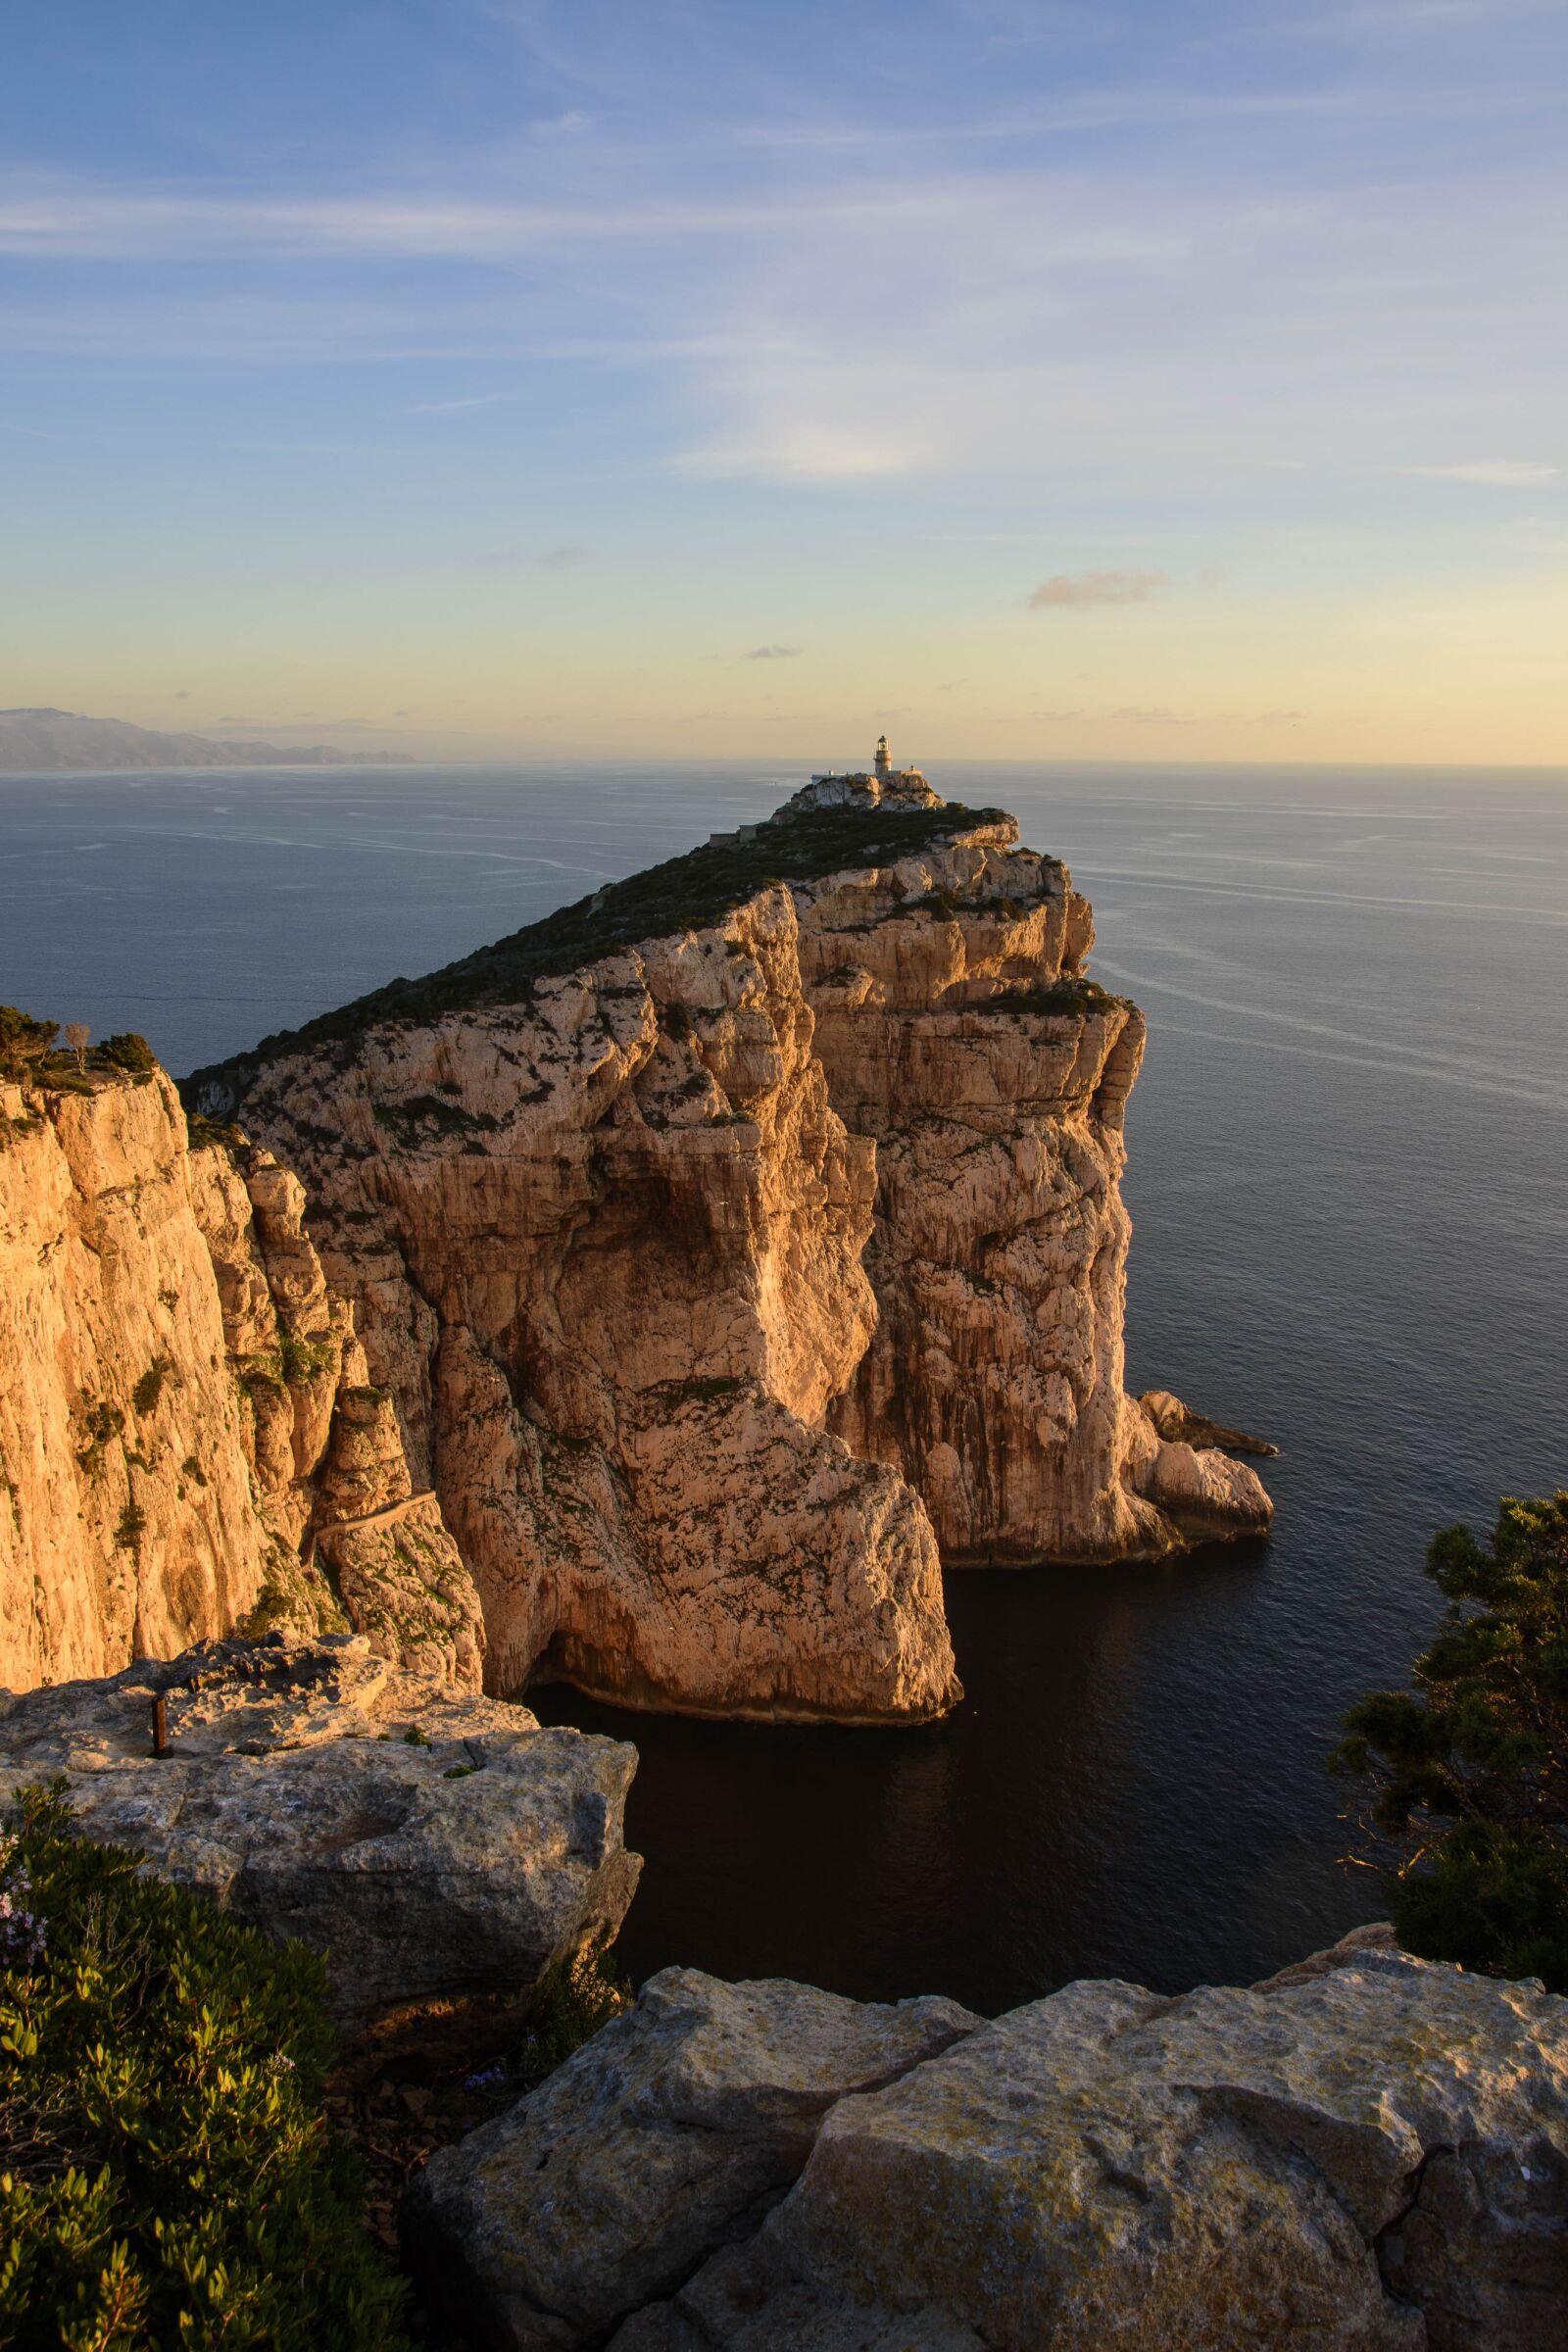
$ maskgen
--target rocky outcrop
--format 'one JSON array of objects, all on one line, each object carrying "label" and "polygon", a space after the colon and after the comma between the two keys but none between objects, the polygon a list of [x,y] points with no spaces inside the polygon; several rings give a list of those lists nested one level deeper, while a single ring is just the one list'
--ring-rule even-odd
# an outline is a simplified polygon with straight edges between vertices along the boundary
[{"label": "rocky outcrop", "polygon": [[1085,978],[1093,917],[1059,862],[1022,848],[1007,817],[928,843],[918,856],[796,886],[801,968],[833,1102],[851,1131],[876,1141],[876,1221],[866,1260],[881,1310],[871,1343],[830,1409],[829,1424],[857,1453],[894,1465],[922,1496],[949,1563],[1097,1559],[1159,1553],[1195,1538],[1267,1527],[1271,1506],[1253,1473],[1213,1450],[1172,1445],[1123,1387],[1123,1323],[1129,1222],[1120,1198],[1124,1108],[1145,1049],[1143,1016]]},{"label": "rocky outcrop", "polygon": [[[297,1936],[325,1954],[335,2010],[355,2025],[423,2001],[524,1992],[554,1963],[614,1935],[635,1888],[640,1861],[623,1849],[623,1803],[637,1761],[631,1746],[565,1729],[542,1731],[528,1710],[456,1690],[442,1673],[396,1668],[358,1636],[294,1646],[275,1637],[258,1645],[232,1642],[198,1647],[170,1662],[143,1661],[107,1680],[70,1682],[16,1697],[0,1693],[0,1802],[20,1787],[63,1777],[77,1826],[86,1837],[138,1849],[159,1876],[208,1893],[234,1916],[279,1939]],[[162,1697],[166,1754],[155,1754],[154,1701]]]},{"label": "rocky outcrop", "polygon": [[1118,1982],[1081,1983],[986,2026],[936,2003],[863,2012],[789,1984],[733,1985],[671,1970],[514,2111],[435,2157],[411,2193],[411,2234],[449,2293],[465,2290],[485,2342],[522,2352],[608,2342],[629,2352],[1103,2352],[1106,2346],[1225,2352],[1243,2341],[1316,2352],[1537,2352],[1568,2342],[1568,2001],[1404,1956],[1361,1937],[1254,1991],[1205,1988],[1172,2000]]},{"label": "rocky outcrop", "polygon": [[[351,1432],[369,1419],[379,1428],[379,1504],[413,1494],[394,1418],[370,1390],[348,1300],[329,1289],[303,1224],[304,1193],[292,1173],[237,1136],[189,1144],[185,1117],[169,1078],[150,1064],[138,1070],[0,1086],[0,1681],[15,1688],[112,1671],[139,1655],[166,1656],[244,1623],[304,1634],[365,1621],[388,1655],[436,1664],[462,1685],[478,1687],[482,1637],[477,1598],[432,1499],[407,1532],[348,1527],[358,1497]],[[324,1576],[305,1554],[316,1527]]]},{"label": "rocky outcrop", "polygon": [[981,2026],[981,2019],[939,1997],[887,2006],[860,2004],[787,1981],[728,1984],[690,1969],[669,1969],[650,1981],[634,2006],[533,2095],[443,2153],[415,2180],[409,2224],[448,2300],[465,2297],[486,2340],[513,2347],[598,2342],[627,2313],[672,2292],[714,2246],[750,2232],[769,2204],[800,2176],[824,2117],[841,2098],[881,2088]]},{"label": "rocky outcrop", "polygon": [[1142,1050],[1140,1016],[1082,978],[1091,918],[1059,864],[1019,848],[1011,818],[941,805],[903,775],[898,792],[862,779],[631,880],[419,983],[405,982],[187,1083],[196,1107],[242,1121],[307,1178],[312,1233],[332,1285],[353,1300],[373,1379],[392,1396],[416,1483],[433,1487],[482,1596],[494,1689],[554,1673],[626,1704],[759,1718],[915,1721],[940,1713],[957,1693],[941,1600],[938,1543],[952,1561],[1118,1558],[1268,1524],[1269,1501],[1251,1472],[1212,1449],[1168,1441],[1123,1391],[1121,1331],[1127,1221],[1119,1200],[1122,1105]]}]

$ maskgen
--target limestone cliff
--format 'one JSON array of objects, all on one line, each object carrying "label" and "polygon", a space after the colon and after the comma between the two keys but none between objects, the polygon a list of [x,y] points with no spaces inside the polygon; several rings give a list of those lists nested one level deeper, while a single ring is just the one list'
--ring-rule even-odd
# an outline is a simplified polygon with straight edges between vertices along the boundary
[{"label": "limestone cliff", "polygon": [[354,1301],[373,1378],[393,1396],[416,1483],[431,1483],[481,1592],[495,1688],[552,1673],[627,1703],[723,1715],[906,1722],[939,1713],[957,1693],[939,1587],[938,1538],[954,1560],[1122,1557],[1268,1522],[1268,1500],[1250,1472],[1214,1451],[1168,1441],[1122,1391],[1121,1326],[1127,1221],[1119,1200],[1122,1105],[1142,1050],[1140,1016],[1082,978],[1091,918],[1059,864],[1018,848],[1016,824],[1002,813],[902,804],[854,778],[855,796],[829,794],[620,885],[424,980],[390,988],[187,1083],[193,1104],[242,1122],[306,1176],[312,1233],[331,1283]]},{"label": "limestone cliff", "polygon": [[[302,1187],[267,1151],[214,1136],[192,1148],[174,1087],[158,1067],[51,1070],[45,1057],[23,1084],[0,1084],[0,1684],[17,1688],[103,1674],[249,1623],[306,1633],[362,1623],[385,1656],[477,1687],[482,1637],[476,1596],[432,1497],[414,1504],[394,1414],[370,1387],[347,1299],[329,1290],[302,1221]],[[368,1431],[379,1446],[373,1489],[356,1474]],[[392,1543],[409,1555],[389,1577]]]}]

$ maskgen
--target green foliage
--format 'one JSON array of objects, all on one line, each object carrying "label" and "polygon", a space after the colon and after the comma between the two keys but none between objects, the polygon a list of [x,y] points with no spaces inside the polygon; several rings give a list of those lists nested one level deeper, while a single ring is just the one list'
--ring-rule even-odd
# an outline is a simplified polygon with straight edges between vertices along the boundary
[{"label": "green foliage", "polygon": [[131,1501],[124,1506],[116,1530],[116,1543],[118,1547],[135,1551],[146,1527],[146,1515],[137,1504]]},{"label": "green foliage", "polygon": [[280,1364],[283,1381],[291,1385],[308,1383],[329,1367],[335,1368],[338,1358],[338,1348],[331,1335],[318,1340],[302,1339],[283,1332],[280,1336]]},{"label": "green foliage", "polygon": [[536,1986],[525,2011],[519,2044],[506,2071],[510,2097],[520,2096],[532,2089],[630,2003],[630,1989],[602,1945],[591,1945],[549,1969]]},{"label": "green foliage", "polygon": [[1334,1767],[1370,1785],[1373,1823],[1396,1858],[1395,1926],[1410,1950],[1494,1973],[1540,1975],[1554,1991],[1568,1992],[1568,1492],[1549,1498],[1503,1498],[1490,1547],[1462,1526],[1441,1532],[1430,1547],[1426,1569],[1447,1600],[1439,1635],[1413,1666],[1414,1690],[1374,1692],[1349,1712]]},{"label": "green foliage", "polygon": [[115,1034],[103,1040],[96,1050],[96,1056],[111,1068],[134,1075],[149,1075],[158,1067],[156,1057],[144,1037],[138,1033],[128,1032]]},{"label": "green foliage", "polygon": [[123,1416],[119,1408],[101,1400],[90,1405],[83,1405],[84,1444],[77,1451],[76,1458],[79,1466],[89,1476],[99,1475],[105,1449],[123,1430]]},{"label": "green foliage", "polygon": [[[260,1067],[281,1054],[330,1043],[349,1044],[378,1023],[425,1021],[448,1012],[527,1002],[538,979],[562,975],[643,940],[712,925],[762,887],[892,860],[1003,812],[946,804],[926,809],[840,808],[817,810],[760,827],[751,841],[724,838],[612,885],[418,981],[402,978],[295,1031],[267,1038],[250,1054],[194,1073],[180,1085],[187,1103],[236,1099]],[[376,1105],[392,1114],[393,1133],[411,1105]]]},{"label": "green foliage", "polygon": [[59,1029],[59,1022],[37,1019],[13,1006],[0,1004],[0,1077],[15,1081],[27,1081],[36,1075],[38,1066],[52,1051]]},{"label": "green foliage", "polygon": [[354,2169],[323,2127],[320,2095],[331,2045],[320,1961],[297,1943],[280,1951],[196,1895],[139,1876],[137,1855],[75,1838],[60,1792],[25,1791],[16,1838],[0,1850],[0,1873],[12,1896],[0,1938],[0,2343],[17,2352],[396,2352],[399,2293],[359,2226]]},{"label": "green foliage", "polygon": [[138,1380],[132,1392],[132,1403],[137,1414],[145,1416],[156,1410],[164,1387],[174,1369],[170,1360],[161,1356],[156,1358]]},{"label": "green foliage", "polygon": [[427,1748],[432,1744],[424,1732],[416,1725],[413,1725],[404,1734],[404,1743],[418,1747]]},{"label": "green foliage", "polygon": [[240,1128],[233,1123],[206,1117],[199,1113],[192,1112],[187,1115],[188,1144],[193,1150],[211,1147],[232,1150],[244,1146],[247,1140]]},{"label": "green foliage", "polygon": [[985,1013],[1009,1015],[1081,1016],[1124,1007],[1127,1001],[1108,992],[1088,977],[1080,976],[1063,977],[1053,983],[991,998],[978,1005],[967,1008]]}]

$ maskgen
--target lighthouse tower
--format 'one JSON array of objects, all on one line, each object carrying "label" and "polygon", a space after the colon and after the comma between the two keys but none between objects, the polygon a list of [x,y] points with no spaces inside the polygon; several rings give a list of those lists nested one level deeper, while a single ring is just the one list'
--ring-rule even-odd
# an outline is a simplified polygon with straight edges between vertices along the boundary
[{"label": "lighthouse tower", "polygon": [[885,784],[891,774],[891,757],[888,739],[884,732],[877,740],[874,761],[874,772],[877,779]]}]

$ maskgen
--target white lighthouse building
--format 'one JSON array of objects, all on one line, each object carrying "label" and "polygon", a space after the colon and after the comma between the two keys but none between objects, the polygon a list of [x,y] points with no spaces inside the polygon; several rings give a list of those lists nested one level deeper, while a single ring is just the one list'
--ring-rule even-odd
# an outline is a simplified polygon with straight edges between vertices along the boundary
[{"label": "white lighthouse building", "polygon": [[878,807],[916,808],[941,806],[941,798],[918,769],[894,767],[888,738],[885,733],[878,737],[871,771],[829,772],[816,776],[785,806],[790,813],[830,807]]}]

